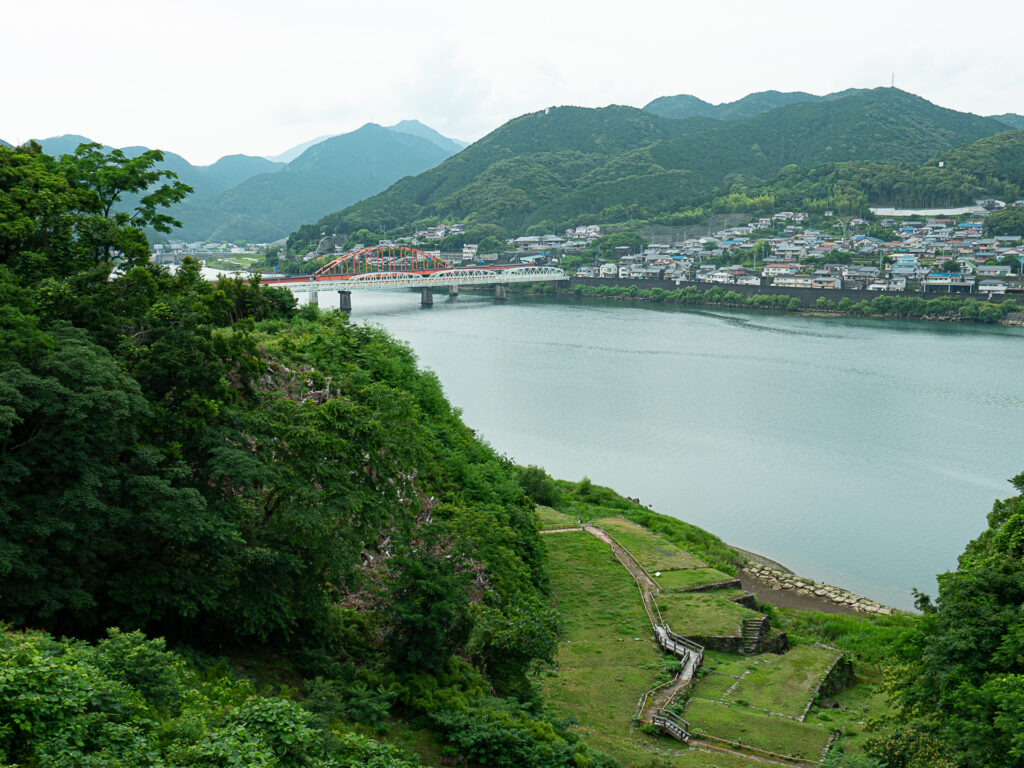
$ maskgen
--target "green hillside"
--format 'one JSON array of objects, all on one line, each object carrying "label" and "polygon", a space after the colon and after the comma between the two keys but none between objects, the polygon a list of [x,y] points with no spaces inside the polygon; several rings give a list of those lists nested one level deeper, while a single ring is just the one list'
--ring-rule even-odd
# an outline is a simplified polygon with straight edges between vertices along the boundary
[{"label": "green hillside", "polygon": [[[225,156],[208,166],[195,166],[179,155],[166,151],[160,168],[177,174],[178,179],[194,189],[188,200],[175,211],[183,226],[176,235],[187,240],[268,241],[279,239],[302,223],[383,190],[398,179],[427,170],[461,149],[462,145],[411,119],[386,129],[370,124],[356,131],[316,141],[288,164],[259,157],[238,154]],[[56,157],[73,154],[80,144],[92,142],[87,137],[69,134],[39,141],[45,153]],[[126,156],[135,157],[148,150],[144,146],[123,147]],[[126,205],[136,201],[127,197]]]},{"label": "green hillside", "polygon": [[327,139],[307,149],[281,171],[254,176],[210,199],[189,201],[180,207],[181,236],[186,239],[272,241],[285,236],[298,225],[333,209],[353,203],[379,191],[402,177],[419,173],[437,165],[454,151],[443,149],[428,139],[367,124],[356,131]]},{"label": "green hillside", "polygon": [[679,118],[702,116],[725,120],[750,118],[787,104],[818,100],[820,97],[804,92],[781,92],[774,90],[752,93],[738,100],[714,105],[691,95],[683,94],[657,98],[642,108],[647,111],[666,117]]},{"label": "green hillside", "polygon": [[1017,129],[1024,129],[1024,115],[1021,115],[1013,113],[1005,113],[1005,114],[990,116],[994,119],[1002,122],[1012,128]]},{"label": "green hillside", "polygon": [[290,242],[297,247],[321,233],[349,233],[364,227],[373,231],[449,219],[475,225],[490,225],[509,234],[534,224],[544,231],[579,220],[611,222],[678,210],[728,192],[737,181],[749,187],[770,183],[782,168],[792,165],[807,167],[832,162],[920,163],[952,149],[1005,130],[1002,122],[944,109],[903,91],[886,88],[817,101],[788,104],[748,119],[722,121],[704,117],[670,119],[626,107],[591,109],[568,107],[527,114],[506,124],[438,167],[398,183],[379,195],[328,216],[294,234]]}]

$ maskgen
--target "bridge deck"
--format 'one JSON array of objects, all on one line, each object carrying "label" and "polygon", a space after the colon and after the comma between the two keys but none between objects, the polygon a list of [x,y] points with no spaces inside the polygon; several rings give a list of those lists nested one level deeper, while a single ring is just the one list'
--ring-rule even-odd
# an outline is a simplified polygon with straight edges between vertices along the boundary
[{"label": "bridge deck", "polygon": [[286,288],[296,293],[382,289],[402,287],[415,288],[439,288],[451,286],[498,285],[535,282],[568,280],[568,276],[561,269],[553,267],[522,266],[507,268],[485,268],[426,270],[404,272],[368,272],[350,275],[316,275],[275,278],[271,276],[264,277],[261,282],[266,285]]}]

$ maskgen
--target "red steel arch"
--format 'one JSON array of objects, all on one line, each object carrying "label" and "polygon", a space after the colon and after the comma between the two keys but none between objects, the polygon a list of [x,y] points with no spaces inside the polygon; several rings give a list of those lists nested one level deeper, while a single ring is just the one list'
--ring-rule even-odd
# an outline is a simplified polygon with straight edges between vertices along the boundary
[{"label": "red steel arch", "polygon": [[451,264],[435,256],[420,250],[406,246],[377,246],[361,249],[343,255],[323,266],[314,273],[314,278],[327,277],[344,277],[377,272],[420,272],[451,268]]}]

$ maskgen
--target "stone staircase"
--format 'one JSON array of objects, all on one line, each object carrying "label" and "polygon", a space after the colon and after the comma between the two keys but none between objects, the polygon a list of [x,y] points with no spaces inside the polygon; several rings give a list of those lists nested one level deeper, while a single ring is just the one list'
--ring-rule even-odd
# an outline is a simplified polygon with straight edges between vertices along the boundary
[{"label": "stone staircase", "polygon": [[741,628],[742,644],[743,653],[746,655],[753,655],[757,653],[763,635],[768,629],[768,619],[764,616],[757,616],[743,619]]}]

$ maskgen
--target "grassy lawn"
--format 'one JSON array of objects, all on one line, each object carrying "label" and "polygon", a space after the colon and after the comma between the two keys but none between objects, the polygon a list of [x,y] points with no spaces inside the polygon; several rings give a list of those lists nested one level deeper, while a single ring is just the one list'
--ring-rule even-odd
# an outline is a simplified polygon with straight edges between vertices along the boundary
[{"label": "grassy lawn", "polygon": [[556,603],[565,623],[557,657],[557,669],[542,678],[545,698],[554,711],[564,717],[571,716],[578,721],[580,734],[594,745],[623,757],[636,751],[628,734],[637,702],[643,693],[677,664],[671,657],[661,654],[651,640],[652,632],[634,580],[615,558],[608,546],[589,534],[582,532],[571,532],[543,538],[549,555],[549,568]]},{"label": "grassy lawn", "polygon": [[683,714],[695,730],[720,738],[735,742],[742,740],[743,744],[784,755],[790,755],[817,760],[828,741],[831,727],[799,722],[781,717],[770,717],[739,705],[725,705],[693,697],[687,705]]},{"label": "grassy lawn", "polygon": [[794,716],[800,716],[812,697],[812,692],[826,670],[840,655],[836,652],[813,646],[798,646],[781,655],[765,654],[751,659],[750,671],[725,700],[732,701],[745,699],[751,706]]},{"label": "grassy lawn", "polygon": [[557,511],[549,507],[539,505],[535,507],[540,530],[551,530],[556,529],[578,527],[578,519]]},{"label": "grassy lawn", "polygon": [[713,592],[701,592],[697,593],[678,593],[662,594],[658,596],[657,602],[663,618],[676,633],[686,636],[693,635],[720,636],[740,636],[742,619],[761,615]]},{"label": "grassy lawn", "polygon": [[632,522],[621,518],[612,517],[595,520],[594,524],[606,530],[624,547],[650,572],[708,567],[706,563],[688,552]]},{"label": "grassy lawn", "polygon": [[682,592],[692,588],[721,582],[735,578],[714,568],[708,567],[706,568],[693,568],[682,570],[663,571],[660,577],[655,577],[656,582],[663,592]]}]

